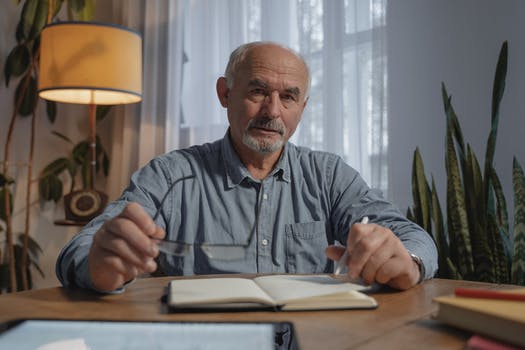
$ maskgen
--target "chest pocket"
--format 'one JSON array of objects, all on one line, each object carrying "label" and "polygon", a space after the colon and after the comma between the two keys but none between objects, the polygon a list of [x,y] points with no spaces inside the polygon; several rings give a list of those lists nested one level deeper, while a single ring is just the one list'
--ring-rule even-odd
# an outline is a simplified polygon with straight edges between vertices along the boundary
[{"label": "chest pocket", "polygon": [[320,273],[329,271],[328,260],[325,254],[325,249],[328,245],[327,240],[325,221],[315,221],[317,222],[299,223],[285,225],[285,236],[286,272],[291,273]]}]

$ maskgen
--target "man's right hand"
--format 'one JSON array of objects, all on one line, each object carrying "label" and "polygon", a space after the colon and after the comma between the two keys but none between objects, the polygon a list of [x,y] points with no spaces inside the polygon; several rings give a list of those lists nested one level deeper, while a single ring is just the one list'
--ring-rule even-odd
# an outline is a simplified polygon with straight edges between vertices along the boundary
[{"label": "man's right hand", "polygon": [[156,225],[151,218],[139,204],[130,202],[119,215],[104,223],[102,227],[96,232],[88,257],[89,274],[94,288],[101,291],[112,291],[123,286],[127,282],[134,279],[140,274],[146,272],[150,273],[155,271],[157,266],[154,259],[158,254],[157,243],[151,238],[162,239],[165,235],[164,230]]}]

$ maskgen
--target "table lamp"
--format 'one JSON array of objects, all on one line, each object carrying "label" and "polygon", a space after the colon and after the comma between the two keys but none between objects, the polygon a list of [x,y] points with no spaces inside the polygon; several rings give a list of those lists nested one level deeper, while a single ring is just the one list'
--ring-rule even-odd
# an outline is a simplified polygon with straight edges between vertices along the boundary
[{"label": "table lamp", "polygon": [[39,96],[44,99],[59,102],[89,105],[89,133],[91,166],[87,189],[70,193],[64,197],[66,219],[74,221],[87,221],[99,214],[103,209],[107,201],[107,195],[94,189],[94,184],[96,169],[96,105],[112,105],[133,103],[141,101],[142,91],[142,41],[139,33],[116,25],[87,22],[61,22],[48,25],[41,31],[40,60],[38,86]]}]

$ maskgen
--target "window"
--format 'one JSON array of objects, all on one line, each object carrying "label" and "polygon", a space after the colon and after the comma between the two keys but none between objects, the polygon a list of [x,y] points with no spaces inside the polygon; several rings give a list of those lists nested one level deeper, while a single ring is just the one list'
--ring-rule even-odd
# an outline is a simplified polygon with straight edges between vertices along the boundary
[{"label": "window", "polygon": [[369,184],[384,191],[388,189],[386,153],[388,149],[386,90],[387,83],[385,31],[386,0],[346,0],[342,1],[320,0],[186,0],[184,12],[184,52],[185,58],[182,70],[182,99],[180,127],[176,132],[180,132],[179,144],[171,147],[177,148],[214,140],[223,136],[227,126],[227,119],[221,105],[209,101],[216,101],[215,82],[223,73],[230,52],[241,43],[257,40],[275,41],[292,48],[301,53],[309,65],[311,76],[310,100],[297,130],[291,141],[315,149],[337,153],[349,164],[360,171]]}]

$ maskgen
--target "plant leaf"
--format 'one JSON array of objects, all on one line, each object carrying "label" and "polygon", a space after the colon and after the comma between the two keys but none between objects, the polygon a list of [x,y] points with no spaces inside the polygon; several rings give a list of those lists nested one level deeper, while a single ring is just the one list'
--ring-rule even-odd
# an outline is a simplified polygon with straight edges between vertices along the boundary
[{"label": "plant leaf", "polygon": [[38,35],[33,41],[32,49],[32,53],[33,57],[36,57],[40,54],[38,53],[40,46],[40,35]]},{"label": "plant leaf", "polygon": [[72,11],[76,13],[77,12],[81,11],[84,8],[85,4],[85,0],[69,0],[68,3],[68,5]]},{"label": "plant leaf", "polygon": [[485,184],[484,193],[485,199],[487,199],[490,186],[490,175],[493,164],[493,160],[495,152],[496,143],[499,119],[499,106],[504,92],[507,67],[508,46],[506,40],[502,46],[500,52],[496,69],[493,88],[491,122],[491,128],[486,147],[484,171]]},{"label": "plant leaf", "polygon": [[525,285],[525,177],[521,166],[514,156],[513,163],[513,179],[514,201],[514,251],[511,272],[511,280],[513,284]]},{"label": "plant leaf", "polygon": [[46,100],[46,111],[48,118],[48,120],[52,123],[54,123],[56,119],[57,111],[57,106],[56,102],[48,100]]},{"label": "plant leaf", "polygon": [[22,95],[22,101],[18,110],[18,113],[22,116],[28,116],[32,114],[36,106],[37,98],[37,86],[36,81],[32,75],[27,83],[27,87],[24,91],[25,83],[25,78],[21,79],[19,83],[15,92],[15,101],[18,101],[20,95]]},{"label": "plant leaf", "polygon": [[[43,251],[39,244],[29,235],[27,240],[28,244],[28,252],[32,253],[36,259]],[[25,234],[21,233],[17,235],[17,240],[22,247],[23,245],[24,235]]]},{"label": "plant leaf", "polygon": [[39,190],[40,198],[46,201],[51,201],[58,202],[62,196],[62,190],[63,184],[59,177],[53,174],[51,174],[41,178],[39,182]]},{"label": "plant leaf", "polygon": [[489,234],[487,226],[486,212],[482,204],[483,192],[483,181],[477,159],[471,147],[467,143],[467,150],[465,164],[463,170],[463,174],[465,193],[465,200],[470,232],[470,237],[476,280],[489,281],[493,280],[496,275],[493,268],[494,260],[489,242]]},{"label": "plant leaf", "polygon": [[407,210],[406,215],[407,219],[413,222],[416,222],[415,216],[414,216],[410,207]]},{"label": "plant leaf", "polygon": [[30,38],[31,29],[32,29],[38,6],[38,0],[26,0],[23,7],[19,25],[20,27],[20,41],[24,41]]},{"label": "plant leaf", "polygon": [[453,107],[451,103],[452,96],[448,95],[445,84],[442,81],[442,96],[447,122],[451,124],[451,128],[455,139],[459,147],[458,152],[459,150],[460,160],[463,165],[465,158],[465,149],[464,140],[462,132],[457,116]]},{"label": "plant leaf", "polygon": [[508,55],[508,44],[506,40],[502,45],[498,59],[495,75],[493,87],[492,104],[492,124],[498,125],[499,107],[504,93],[506,82],[507,65]]},{"label": "plant leaf", "polygon": [[34,17],[31,28],[29,34],[28,39],[33,39],[39,36],[43,27],[46,23],[47,19],[49,4],[49,0],[39,0],[38,5],[35,11]]},{"label": "plant leaf", "polygon": [[84,5],[76,14],[78,20],[83,21],[89,21],[93,19],[94,13],[94,5],[92,0],[84,0]]},{"label": "plant leaf", "polygon": [[[5,221],[7,217],[7,213],[5,205],[6,187],[1,187],[0,190],[0,219],[4,221]],[[7,188],[7,194],[9,198],[10,208],[10,213],[12,213],[13,207],[13,200],[11,191]]]},{"label": "plant leaf", "polygon": [[109,157],[101,141],[100,137],[96,134],[96,162],[97,160],[96,169],[96,174],[98,174],[101,167],[102,165],[103,174],[107,177],[109,173],[109,169],[110,163]]},{"label": "plant leaf", "polygon": [[103,173],[106,178],[109,174],[110,162],[107,152],[104,151],[103,154],[103,158],[102,162],[103,168]]},{"label": "plant leaf", "polygon": [[97,105],[96,110],[96,118],[97,122],[101,121],[106,117],[113,106],[109,105]]},{"label": "plant leaf", "polygon": [[495,213],[498,226],[502,228],[508,237],[509,230],[508,213],[506,202],[506,200],[501,182],[494,168],[492,168],[491,177],[491,183],[493,187],[495,198],[495,205],[496,203]]},{"label": "plant leaf", "polygon": [[472,219],[477,218],[474,220],[480,220],[477,216],[478,210],[477,211],[476,190],[477,183],[482,181],[482,179],[476,177],[474,174],[476,172],[475,165],[477,161],[469,144],[467,144],[466,158],[464,163],[461,169],[462,170],[464,187],[465,191],[465,196],[466,208],[469,221],[469,227],[473,227]]},{"label": "plant leaf", "polygon": [[64,0],[54,0],[53,4],[54,8],[53,9],[53,13],[52,17],[55,18],[60,10]]},{"label": "plant leaf", "polygon": [[0,289],[8,289],[10,285],[9,272],[9,265],[6,263],[1,263],[0,261]]},{"label": "plant leaf", "polygon": [[450,258],[451,257],[446,257],[447,266],[446,264],[446,266],[448,270],[448,274],[445,276],[439,276],[445,278],[449,278],[458,280],[462,280],[463,278],[461,274],[456,267]]},{"label": "plant leaf", "polygon": [[[487,232],[489,240],[488,244],[492,262],[492,271],[490,275],[486,277],[486,282],[504,283],[508,283],[510,279],[510,276],[507,264],[507,259],[503,242],[495,215],[489,214],[487,218]],[[482,274],[481,277],[484,277]]]},{"label": "plant leaf", "polygon": [[88,157],[86,157],[81,165],[81,176],[84,190],[85,189],[90,188],[93,186],[94,188],[94,182],[92,182],[91,169],[91,163]]},{"label": "plant leaf", "polygon": [[51,175],[55,175],[58,176],[62,171],[67,170],[69,166],[70,160],[64,157],[62,157],[55,160],[50,163],[43,169],[42,174],[43,177]]},{"label": "plant leaf", "polygon": [[[45,274],[39,265],[37,260],[35,260],[32,258],[30,258],[30,266],[31,266],[37,270],[42,278],[45,278]],[[32,280],[30,277],[29,280],[30,284],[32,281]]]},{"label": "plant leaf", "polygon": [[14,180],[12,178],[8,177],[7,177],[3,174],[0,173],[0,186],[3,187],[6,183],[10,184],[14,183]]},{"label": "plant leaf", "polygon": [[471,179],[469,180],[470,186],[473,190],[471,196],[474,206],[477,210],[477,213],[482,213],[486,210],[483,201],[483,180],[479,163],[475,154],[470,147],[470,145],[467,146],[468,160],[468,164],[469,172],[471,175]]},{"label": "plant leaf", "polygon": [[458,272],[465,278],[469,278],[473,271],[473,263],[472,252],[466,207],[464,190],[462,186],[461,178],[453,137],[453,130],[451,124],[447,122],[446,153],[447,195],[447,224],[450,242],[451,252],[451,259],[457,263]]},{"label": "plant leaf", "polygon": [[63,134],[56,131],[52,131],[51,133],[56,136],[71,144],[72,145],[73,145],[73,141],[68,137]]},{"label": "plant leaf", "polygon": [[76,162],[76,163],[80,165],[84,163],[86,158],[89,158],[89,142],[85,140],[80,142],[74,147],[72,152],[73,158]]},{"label": "plant leaf", "polygon": [[20,44],[15,46],[8,56],[4,67],[5,83],[6,87],[9,85],[10,77],[13,76],[17,77],[21,75],[28,69],[31,59],[29,50],[26,45]]},{"label": "plant leaf", "polygon": [[76,181],[76,175],[78,170],[78,166],[76,162],[75,161],[70,159],[68,168],[68,172],[70,176],[71,180],[71,184],[70,191],[71,192],[74,190]]},{"label": "plant leaf", "polygon": [[430,219],[431,218],[430,211],[431,204],[429,187],[424,172],[424,165],[418,148],[415,149],[413,160],[412,188],[414,201],[414,215],[416,219],[416,222],[428,232],[431,233],[432,229]]},{"label": "plant leaf", "polygon": [[[17,286],[17,291],[22,291],[22,274],[21,270],[22,266],[21,267],[22,253],[22,248],[20,245],[16,244],[13,247],[15,266],[15,271]],[[12,288],[10,290],[12,293]]]},{"label": "plant leaf", "polygon": [[23,22],[21,18],[17,25],[15,32],[15,36],[17,43],[21,43],[25,42],[26,39],[25,39],[23,31]]},{"label": "plant leaf", "polygon": [[442,211],[437,192],[434,179],[432,175],[431,203],[432,202],[431,208],[432,212],[432,220],[434,224],[433,236],[437,246],[439,254],[438,253],[439,265],[445,267],[446,263],[445,258],[450,255],[446,231],[444,224],[443,216]]},{"label": "plant leaf", "polygon": [[[42,251],[42,250],[36,241],[33,240],[31,236],[28,236],[28,258],[27,263],[25,267],[29,285],[28,286],[30,290],[32,287],[31,267],[35,268],[43,278],[45,275],[38,263],[38,256]],[[15,271],[17,280],[18,290],[21,290],[22,286],[22,272],[24,268],[21,263],[22,262],[23,246],[23,241],[24,233],[17,233],[17,240],[18,242],[14,244],[15,267]]]},{"label": "plant leaf", "polygon": [[39,192],[40,198],[46,201],[51,200],[49,180],[49,177],[54,175],[49,175],[39,179]]},{"label": "plant leaf", "polygon": [[472,247],[472,253],[474,264],[475,280],[478,280],[492,283],[497,275],[497,269],[495,266],[498,262],[498,258],[494,256],[495,242],[493,232],[491,234],[490,229],[494,230],[494,226],[489,226],[488,228],[482,227],[479,221],[475,221],[471,227],[471,231],[472,237],[471,241]]}]

